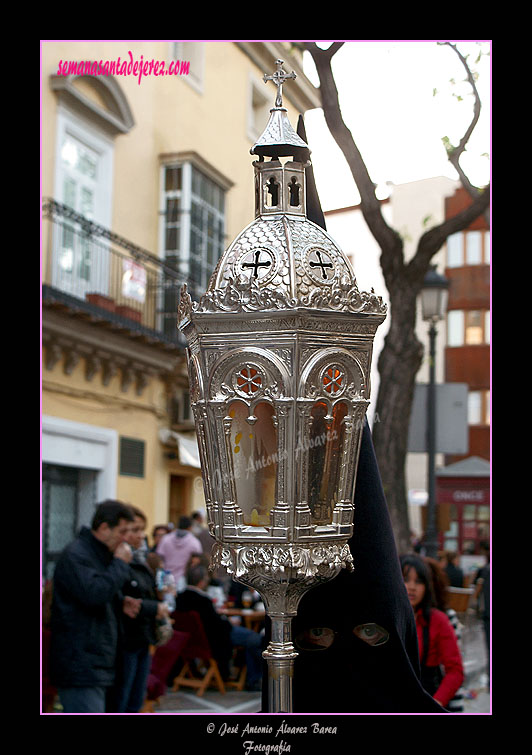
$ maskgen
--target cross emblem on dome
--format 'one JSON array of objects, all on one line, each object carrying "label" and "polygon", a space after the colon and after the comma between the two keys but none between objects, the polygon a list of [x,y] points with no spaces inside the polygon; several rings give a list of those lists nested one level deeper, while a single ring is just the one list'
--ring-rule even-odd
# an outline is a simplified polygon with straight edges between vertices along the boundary
[{"label": "cross emblem on dome", "polygon": [[282,69],[283,61],[279,59],[275,61],[277,68],[277,70],[271,75],[264,74],[263,79],[265,83],[271,79],[278,88],[275,103],[275,107],[282,107],[282,84],[288,79],[295,79],[297,76],[293,70],[289,75]]},{"label": "cross emblem on dome", "polygon": [[[328,254],[321,250],[317,249],[311,250],[312,260],[309,256],[308,265],[313,268],[321,268],[321,278],[326,281],[330,280],[334,275],[334,266]],[[328,274],[330,269],[332,276]]]},{"label": "cross emblem on dome", "polygon": [[248,268],[253,270],[252,276],[256,279],[260,277],[259,274],[259,268],[269,268],[272,264],[271,260],[262,260],[262,262],[260,258],[263,250],[259,249],[253,253],[254,257],[254,262],[245,262],[241,263],[241,268]]}]

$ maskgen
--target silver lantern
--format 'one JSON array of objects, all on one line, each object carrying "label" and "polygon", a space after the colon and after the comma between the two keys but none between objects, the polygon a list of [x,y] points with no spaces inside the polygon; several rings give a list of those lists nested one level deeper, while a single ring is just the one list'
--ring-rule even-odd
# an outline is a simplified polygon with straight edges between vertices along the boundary
[{"label": "silver lantern", "polygon": [[336,576],[343,567],[353,568],[348,542],[353,530],[353,495],[363,425],[370,394],[370,369],[375,331],[385,318],[386,307],[380,296],[359,291],[351,266],[340,248],[323,229],[306,218],[305,170],[310,164],[308,146],[292,128],[282,104],[282,84],[288,77],[278,60],[276,72],[263,80],[273,80],[279,89],[266,129],[250,152],[254,155],[256,216],[224,252],[199,303],[192,301],[185,284],[181,291],[178,325],[186,337],[190,392],[201,462],[209,530],[215,540],[211,568],[224,567],[233,578],[259,592],[271,621],[271,641],[263,654],[268,664],[270,712],[292,712],[292,680],[295,649],[291,639],[291,620],[305,591]]}]

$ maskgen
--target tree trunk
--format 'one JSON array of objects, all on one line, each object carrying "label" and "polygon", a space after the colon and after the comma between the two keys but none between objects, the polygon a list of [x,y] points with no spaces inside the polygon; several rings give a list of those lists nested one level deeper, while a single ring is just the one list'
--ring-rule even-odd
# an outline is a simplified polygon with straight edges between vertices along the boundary
[{"label": "tree trunk", "polygon": [[410,538],[405,474],[408,440],[408,431],[416,376],[423,358],[423,345],[416,337],[414,328],[416,309],[416,293],[407,286],[399,286],[392,295],[391,308],[393,312],[389,330],[378,360],[380,382],[375,411],[375,420],[372,430],[375,449],[399,553],[410,551]]},{"label": "tree trunk", "polygon": [[406,465],[409,425],[417,373],[422,363],[423,347],[415,335],[416,313],[416,301],[432,259],[450,235],[466,228],[481,214],[488,211],[490,200],[489,186],[478,190],[468,182],[458,163],[477,121],[480,111],[480,102],[472,74],[466,60],[452,44],[447,43],[459,56],[467,72],[475,97],[474,116],[460,143],[450,151],[449,158],[457,170],[461,181],[472,197],[472,204],[457,215],[424,233],[419,240],[415,255],[405,264],[403,241],[398,233],[386,223],[369,173],[352,135],[343,120],[339,104],[338,93],[331,66],[332,59],[344,43],[336,41],[326,50],[317,47],[316,43],[304,43],[303,47],[311,53],[320,79],[320,93],[325,119],[331,133],[344,155],[361,196],[361,211],[370,231],[381,249],[380,263],[390,299],[390,327],[378,361],[380,380],[374,424],[372,429],[374,445],[399,552],[410,550],[410,537],[406,483]]}]

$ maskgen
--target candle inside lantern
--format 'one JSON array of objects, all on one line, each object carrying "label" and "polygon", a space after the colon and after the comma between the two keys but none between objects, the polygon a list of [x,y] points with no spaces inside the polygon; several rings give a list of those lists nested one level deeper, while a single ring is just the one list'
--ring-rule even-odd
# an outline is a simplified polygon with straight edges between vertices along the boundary
[{"label": "candle inside lantern", "polygon": [[229,415],[232,419],[231,438],[236,495],[236,503],[242,511],[244,524],[253,527],[266,526],[270,525],[270,512],[276,501],[276,486],[278,459],[277,434],[273,420],[274,410],[271,404],[263,401],[255,405],[252,413],[247,404],[242,401],[233,401]]}]

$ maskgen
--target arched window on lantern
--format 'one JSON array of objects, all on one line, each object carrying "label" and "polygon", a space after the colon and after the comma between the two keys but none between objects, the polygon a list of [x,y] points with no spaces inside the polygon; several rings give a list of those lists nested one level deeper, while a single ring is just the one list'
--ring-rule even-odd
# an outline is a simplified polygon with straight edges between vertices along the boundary
[{"label": "arched window on lantern", "polygon": [[[242,510],[244,524],[253,527],[264,527],[270,525],[270,513],[276,502],[276,487],[278,464],[278,441],[274,407],[266,401],[261,401],[254,405],[253,410],[245,401],[235,400],[229,404],[229,416],[232,420],[230,435],[231,455],[237,506]],[[248,382],[250,394],[253,390],[253,382]]]},{"label": "arched window on lantern", "polygon": [[308,504],[311,511],[311,523],[317,525],[332,524],[333,511],[337,501],[345,436],[345,419],[350,411],[347,402],[342,401],[335,403],[331,412],[327,401],[322,400],[315,403],[311,410],[309,428],[309,450],[308,467],[309,471],[308,486]]},{"label": "arched window on lantern", "polygon": [[277,207],[279,204],[279,183],[273,175],[267,182],[266,187],[266,199],[265,203],[267,207]]},{"label": "arched window on lantern", "polygon": [[298,207],[301,201],[300,198],[300,193],[301,187],[295,176],[293,175],[288,184],[289,196],[289,205],[292,207]]}]

